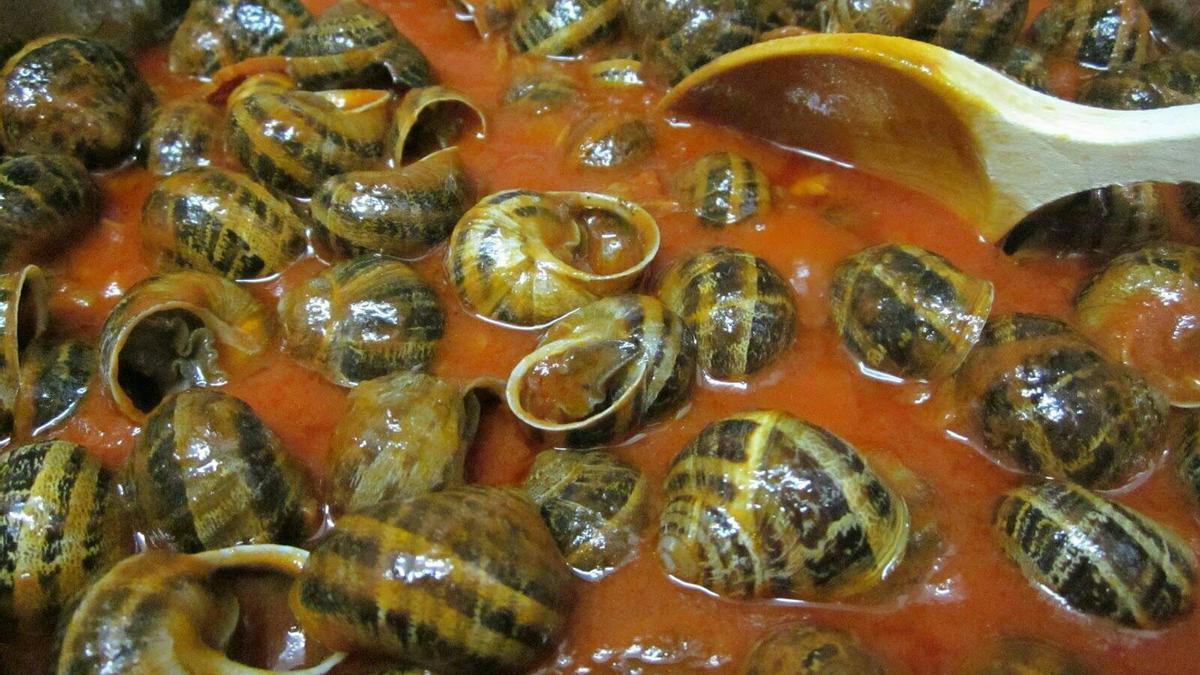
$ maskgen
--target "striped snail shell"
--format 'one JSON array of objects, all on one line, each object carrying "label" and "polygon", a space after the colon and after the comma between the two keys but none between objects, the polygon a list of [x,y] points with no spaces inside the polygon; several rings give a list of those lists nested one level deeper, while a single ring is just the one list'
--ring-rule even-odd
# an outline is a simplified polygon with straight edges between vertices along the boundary
[{"label": "striped snail shell", "polygon": [[906,30],[909,37],[931,43],[981,61],[987,61],[1003,55],[1014,45],[1025,24],[1029,0],[954,0],[950,2],[930,2],[919,8]]},{"label": "striped snail shell", "polygon": [[1174,185],[1142,182],[1092,189],[1067,197],[1037,211],[1021,222],[1005,239],[1005,250],[1010,253],[1029,251],[1048,251],[1054,253],[1082,252],[1110,256],[1121,254],[1167,236],[1170,225]]},{"label": "striped snail shell", "polygon": [[631,58],[613,58],[596,62],[588,67],[588,75],[591,81],[602,87],[620,90],[639,87],[645,84],[642,74],[642,64],[639,60]]},{"label": "striped snail shell", "polygon": [[745,251],[723,247],[715,247],[704,252],[681,259],[669,268],[659,282],[658,296],[668,308],[683,318],[695,336],[700,367],[712,377],[723,380],[738,379],[760,370],[790,346],[795,334],[796,310],[787,282],[765,261]]},{"label": "striped snail shell", "polygon": [[220,161],[223,153],[221,146],[223,130],[222,112],[203,100],[182,99],[168,102],[160,107],[154,114],[148,130],[142,141],[146,168],[156,176],[167,176],[184,170],[209,167]]},{"label": "striped snail shell", "polygon": [[1142,63],[1157,56],[1150,17],[1138,0],[1059,0],[1049,4],[1032,23],[1031,36],[1034,45],[1048,54],[1070,56],[1083,66],[1101,70],[1127,63]]},{"label": "striped snail shell", "polygon": [[749,159],[731,152],[715,152],[701,157],[686,170],[681,179],[681,188],[695,214],[702,225],[720,228],[740,222],[768,210],[771,202],[771,182]]},{"label": "striped snail shell", "polygon": [[599,298],[619,294],[632,288],[658,251],[660,237],[657,223],[644,209],[632,203],[597,193],[510,190],[487,196],[462,217],[451,234],[445,266],[460,299],[472,312],[503,323],[521,326],[542,326]]},{"label": "striped snail shell", "polygon": [[0,455],[0,508],[3,520],[3,533],[0,537],[0,619],[33,628],[53,620],[59,609],[71,602],[93,578],[130,553],[132,538],[116,495],[114,477],[84,448],[62,440],[29,444]]},{"label": "striped snail shell", "polygon": [[984,651],[980,658],[973,659],[961,672],[965,675],[1092,675],[1095,671],[1080,660],[1077,656],[1054,644],[1038,639],[1026,637],[1004,637]]},{"label": "striped snail shell", "polygon": [[585,48],[616,36],[623,9],[621,0],[528,0],[519,4],[510,29],[509,43],[516,51],[545,56],[577,55]]},{"label": "striped snail shell", "polygon": [[606,452],[585,452],[546,450],[537,456],[523,486],[524,491],[537,506],[568,565],[592,580],[601,578],[629,561],[635,554],[648,520],[647,487],[646,480],[638,469]]},{"label": "striped snail shell", "polygon": [[1147,466],[1163,438],[1167,403],[1144,380],[1125,367],[1108,361],[1090,344],[1062,321],[1046,316],[1018,314],[992,318],[959,376],[958,388],[967,397],[982,432],[985,450],[993,457],[1026,473],[1059,476],[1099,490],[1118,487]]},{"label": "striped snail shell", "polygon": [[345,412],[333,432],[328,459],[328,499],[332,506],[348,511],[366,508],[387,500],[405,498],[463,483],[465,458],[478,426],[481,407],[472,386],[463,386],[426,374],[400,373],[363,382],[349,393]]},{"label": "striped snail shell", "polygon": [[55,154],[32,154],[0,161],[0,265],[9,270],[16,264],[32,261],[41,255],[52,251],[98,221],[101,208],[101,197],[99,188],[83,165],[70,156]]},{"label": "striped snail shell", "polygon": [[1075,298],[1075,321],[1080,332],[1100,347],[1106,355],[1135,369],[1154,387],[1166,395],[1174,406],[1200,408],[1200,326],[1196,326],[1196,317],[1200,316],[1200,247],[1162,241],[1114,258],[1087,282]]},{"label": "striped snail shell", "polygon": [[365,87],[370,88],[421,87],[432,84],[433,78],[430,65],[418,48],[398,31],[389,17],[361,0],[341,0],[320,16],[316,23],[289,37],[278,49],[278,53],[287,58],[288,73],[305,89],[318,90]]},{"label": "striped snail shell", "polygon": [[1079,101],[1091,105],[1113,109],[1149,109],[1190,104],[1200,102],[1200,51],[1183,51],[1166,55],[1145,63],[1132,63],[1113,68],[1094,77],[1081,87],[1078,97]]},{"label": "striped snail shell", "polygon": [[125,481],[151,543],[185,552],[222,548],[240,544],[299,543],[317,528],[318,508],[303,473],[282,447],[278,438],[244,401],[215,390],[192,389],[170,396],[151,412],[125,464]]},{"label": "striped snail shell", "polygon": [[1195,503],[1200,504],[1200,412],[1194,411],[1188,411],[1178,415],[1178,422],[1174,427],[1172,437],[1172,445],[1174,454],[1177,458],[1176,462],[1176,473],[1179,479],[1190,492]]},{"label": "striped snail shell", "polygon": [[967,275],[940,255],[911,245],[889,244],[868,249],[845,260],[836,268],[830,292],[833,322],[846,347],[867,367],[898,377],[932,380],[950,375],[957,370],[980,337],[992,305],[995,290],[990,282]]},{"label": "striped snail shell", "polygon": [[232,282],[214,275],[191,271],[183,271],[149,278],[131,287],[105,320],[100,336],[100,370],[102,382],[120,411],[133,420],[141,420],[169,394],[196,386],[214,386],[226,383],[226,372],[249,370],[265,351],[274,332],[274,323],[252,295]]},{"label": "striped snail shell", "polygon": [[[239,623],[240,603],[223,579],[240,568],[295,576],[309,556],[306,551],[286,546],[253,544],[190,555],[155,549],[124,559],[87,590],[76,610],[65,618],[56,673],[62,675],[133,673],[209,673],[253,675],[270,673],[233,661],[225,653]],[[291,672],[301,675],[325,675],[346,655],[333,654],[316,666]]]},{"label": "striped snail shell", "polygon": [[1022,45],[1016,45],[1000,57],[992,59],[989,63],[993,68],[1026,86],[1039,92],[1050,94],[1049,75],[1043,54],[1038,50]]},{"label": "striped snail shell", "polygon": [[99,366],[98,353],[93,345],[76,340],[66,340],[55,342],[36,340],[22,354],[22,383],[15,408],[14,421],[17,433],[26,436],[38,435],[59,424],[75,412],[84,398],[92,390]]},{"label": "striped snail shell", "polygon": [[505,94],[503,104],[536,115],[540,115],[560,109],[573,103],[579,96],[579,92],[573,81],[565,75],[556,71],[547,71],[519,74],[513,77]]},{"label": "striped snail shell", "polygon": [[506,385],[506,398],[510,409],[541,441],[556,447],[588,448],[615,443],[679,407],[690,396],[696,364],[694,339],[682,320],[660,302],[648,296],[626,295],[598,300],[563,318],[548,329],[536,349],[514,367]]},{"label": "striped snail shell", "polygon": [[232,280],[254,280],[276,275],[304,251],[304,225],[288,203],[246,176],[226,169],[210,168],[181,171],[157,182],[143,206],[140,227],[144,247],[153,257],[158,268],[168,270],[184,268],[213,273]]},{"label": "striped snail shell", "polygon": [[229,148],[249,174],[262,184],[294,196],[308,196],[327,178],[343,173],[371,168],[383,161],[390,113],[391,93],[383,90],[358,89],[311,92],[296,90],[291,80],[276,73],[266,73],[248,77],[230,94],[226,128],[226,140]]},{"label": "striped snail shell", "polygon": [[688,74],[721,55],[751,44],[757,38],[758,20],[753,3],[745,0],[630,0],[626,5],[626,20],[636,44],[640,45],[649,67],[673,84],[681,80]]},{"label": "striped snail shell", "polygon": [[36,266],[30,265],[17,271],[0,274],[0,441],[10,438],[14,429],[18,398],[22,390],[22,356],[45,330],[48,320],[48,287],[42,270]]},{"label": "striped snail shell", "polygon": [[675,457],[665,480],[666,502],[661,518],[658,553],[668,573],[685,582],[699,585],[719,595],[732,598],[782,598],[824,600],[850,597],[877,584],[902,562],[909,537],[909,513],[905,501],[882,483],[855,448],[828,431],[779,410],[741,413],[710,424]]},{"label": "striped snail shell", "polygon": [[747,656],[742,669],[742,675],[883,675],[887,672],[877,657],[865,648],[856,636],[845,631],[809,624],[785,624],[774,630],[756,644]]},{"label": "striped snail shell", "polygon": [[311,367],[339,386],[351,387],[362,381],[400,371],[419,371],[425,369],[434,355],[446,321],[435,292],[409,266],[398,260],[382,256],[362,256],[336,265],[283,295],[278,307],[286,348],[291,355]]},{"label": "striped snail shell", "polygon": [[[905,32],[913,19],[917,10],[917,3],[912,0],[821,0],[818,9],[822,22],[823,32],[845,33],[856,32],[889,35],[900,35]],[[941,2],[936,5],[945,5],[950,3]]]},{"label": "striped snail shell", "polygon": [[443,86],[431,86],[408,91],[395,112],[389,139],[395,165],[400,166],[425,157],[437,151],[454,145],[474,128],[479,135],[487,135],[487,122],[483,112],[466,94]]},{"label": "striped snail shell", "polygon": [[532,503],[512,489],[470,486],[422,494],[406,500],[394,500],[340,517],[335,528],[316,545],[290,595],[290,605],[307,634],[329,648],[370,651],[442,673],[521,672],[553,649],[563,631],[572,604],[571,575]]},{"label": "striped snail shell", "polygon": [[655,144],[654,136],[646,122],[633,116],[606,111],[585,117],[573,132],[574,139],[571,152],[572,161],[579,167],[599,169],[611,169],[627,167],[643,159],[653,151]]},{"label": "striped snail shell", "polygon": [[347,173],[328,179],[315,193],[310,204],[313,218],[317,226],[315,236],[340,255],[351,256],[366,253],[380,253],[405,259],[419,258],[446,239],[459,219],[474,203],[474,187],[461,161],[457,148],[450,147],[430,155],[406,167],[396,169]]},{"label": "striped snail shell", "polygon": [[1046,590],[1074,611],[1105,618],[1127,627],[1158,628],[1191,611],[1196,559],[1190,548],[1178,535],[1137,511],[1113,502],[1073,483],[1056,480],[1046,480],[1009,491],[997,504],[992,523],[1004,552],[1014,561],[1032,584]]},{"label": "striped snail shell", "polygon": [[170,69],[176,73],[197,76],[208,76],[222,67],[236,63],[250,57],[266,55],[284,43],[288,37],[311,25],[314,19],[301,0],[193,0],[170,44],[169,57]]},{"label": "striped snail shell", "polygon": [[153,97],[141,74],[127,58],[102,42],[89,38],[58,35],[33,40],[10,59],[0,72],[0,118],[6,147],[9,153],[59,153],[73,156],[90,169],[114,167],[130,156],[141,133],[144,114]]}]

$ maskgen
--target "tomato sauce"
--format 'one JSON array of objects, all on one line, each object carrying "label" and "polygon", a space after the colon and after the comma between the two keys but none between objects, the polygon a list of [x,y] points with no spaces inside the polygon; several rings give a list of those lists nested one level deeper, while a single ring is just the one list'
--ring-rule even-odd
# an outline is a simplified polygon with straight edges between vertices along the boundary
[{"label": "tomato sauce", "polygon": [[[441,82],[469,94],[488,114],[487,137],[466,139],[459,148],[480,196],[507,188],[595,190],[633,199],[655,215],[662,231],[662,247],[645,284],[681,255],[718,244],[743,248],[765,258],[790,282],[798,305],[798,337],[784,356],[742,385],[701,381],[688,405],[672,419],[656,424],[612,451],[641,468],[654,488],[652,513],[661,505],[661,483],[670,460],[703,426],[727,414],[754,408],[781,408],[848,438],[878,468],[901,464],[924,482],[940,543],[934,569],[888,598],[862,605],[724,600],[670,580],[660,566],[651,527],[635,561],[598,582],[578,581],[577,603],[565,639],[543,668],[564,673],[736,671],[750,646],[774,625],[807,620],[852,630],[895,671],[918,673],[949,673],[1002,635],[1038,636],[1071,649],[1100,671],[1137,673],[1200,672],[1194,653],[1200,611],[1158,631],[1134,631],[1072,613],[1029,583],[1002,553],[989,526],[999,495],[1023,479],[982,455],[977,434],[956,401],[951,384],[893,384],[862,374],[835,335],[827,313],[831,272],[840,260],[866,247],[885,242],[910,242],[942,254],[968,273],[995,282],[995,314],[1022,311],[1067,316],[1071,298],[1093,266],[1085,258],[1014,260],[928,198],[868,175],[778,150],[719,128],[667,123],[653,109],[663,90],[652,85],[623,94],[591,89],[586,95],[593,108],[639,115],[651,123],[658,149],[634,169],[617,173],[573,168],[566,151],[571,125],[585,113],[577,111],[532,117],[501,104],[511,77],[534,63],[508,54],[501,42],[485,42],[441,0],[382,0],[377,3],[429,58]],[[108,311],[132,284],[153,273],[140,247],[137,221],[153,177],[133,165],[102,178],[107,204],[102,223],[48,268],[53,290],[52,331],[95,338]],[[275,349],[256,372],[224,387],[250,404],[319,482],[330,435],[343,410],[346,393]],[[716,149],[736,151],[754,160],[778,189],[770,212],[724,230],[702,228],[693,214],[679,205],[673,181],[688,162]],[[448,318],[432,372],[447,377],[504,376],[536,343],[537,332],[505,328],[480,320],[464,310],[449,286],[440,249],[414,264],[419,274],[437,290]],[[538,450],[502,405],[489,405],[468,461],[468,481],[497,485],[520,483]],[[1154,472],[1115,497],[1174,529],[1200,552],[1197,511],[1163,459]],[[83,444],[116,468],[139,430],[102,395],[92,395],[57,436]],[[161,98],[194,93],[201,86],[169,73],[163,47],[144,55],[139,64]],[[319,273],[328,264],[312,256],[297,263],[277,280],[250,287],[271,308],[283,291]],[[584,83],[583,63],[562,61],[555,65]],[[315,12],[332,2],[308,2]]]}]

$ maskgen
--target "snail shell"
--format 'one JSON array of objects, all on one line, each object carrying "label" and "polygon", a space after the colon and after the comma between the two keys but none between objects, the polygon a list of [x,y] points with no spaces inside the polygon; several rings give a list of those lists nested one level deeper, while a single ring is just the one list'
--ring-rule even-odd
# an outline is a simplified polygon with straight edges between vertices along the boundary
[{"label": "snail shell", "polygon": [[64,242],[69,241],[98,221],[101,208],[100,190],[84,166],[71,156],[54,154],[32,154],[0,161],[0,261],[6,269],[52,251]]},{"label": "snail shell", "polygon": [[138,71],[128,59],[105,44],[94,39],[68,36],[50,36],[32,41],[10,59],[0,72],[0,117],[6,147],[9,153],[59,153],[74,156],[90,169],[108,168],[120,163],[130,156],[141,133],[144,115],[153,96]]},{"label": "snail shell", "polygon": [[1146,466],[1163,439],[1166,408],[1163,398],[1130,370],[1110,362],[1059,319],[1035,315],[1017,314],[992,318],[959,376],[960,391],[972,401],[971,406],[982,431],[985,449],[990,455],[1027,473],[1060,476],[1099,490],[1120,486]]},{"label": "snail shell", "polygon": [[857,637],[845,631],[808,624],[787,624],[773,631],[755,645],[747,656],[742,671],[743,675],[882,675],[887,672],[876,657],[862,645]]},{"label": "snail shell", "polygon": [[432,84],[433,78],[429,62],[416,46],[398,31],[388,16],[360,0],[342,0],[321,15],[316,23],[291,36],[280,46],[278,53],[287,58],[288,73],[304,88],[314,90],[366,87],[370,88],[421,87]]},{"label": "snail shell", "polygon": [[409,90],[396,110],[390,140],[395,165],[400,166],[427,156],[437,151],[454,145],[474,127],[479,135],[486,135],[487,127],[486,119],[481,109],[466,95],[450,88],[438,86]]},{"label": "snail shell", "polygon": [[274,323],[253,296],[232,282],[214,275],[191,271],[183,271],[149,278],[130,288],[108,316],[101,330],[100,347],[100,369],[102,381],[120,411],[133,420],[141,420],[169,394],[196,386],[224,385],[227,371],[251,369],[255,359],[264,353],[274,331]]},{"label": "snail shell", "polygon": [[992,305],[995,290],[990,282],[967,275],[941,256],[915,246],[890,244],[872,248],[850,257],[836,268],[830,292],[833,322],[846,347],[867,367],[898,377],[931,380],[947,376],[957,370],[980,337]]},{"label": "snail shell", "polygon": [[731,152],[716,152],[704,156],[691,165],[684,174],[681,182],[683,190],[694,212],[702,225],[720,228],[740,222],[768,210],[771,202],[771,182],[749,159]]},{"label": "snail shell", "polygon": [[314,19],[300,0],[193,0],[171,42],[169,55],[170,69],[177,73],[196,76],[207,76],[219,69],[250,57],[268,54],[287,40],[290,36],[311,25]]},{"label": "snail shell", "polygon": [[317,544],[292,591],[289,604],[308,635],[329,647],[372,651],[439,672],[487,673],[523,671],[554,647],[563,631],[571,604],[570,574],[533,505],[516,491],[475,486],[454,488],[381,504],[341,517],[333,531]]},{"label": "snail shell", "polygon": [[30,436],[40,434],[57,425],[74,413],[83,399],[91,390],[99,367],[97,350],[90,344],[75,340],[52,342],[37,340],[22,353],[22,384],[15,408],[14,418],[17,433]]},{"label": "snail shell", "polygon": [[614,58],[596,62],[588,67],[588,75],[591,80],[602,87],[617,89],[625,89],[639,87],[645,84],[642,74],[642,65],[639,60],[627,58]]},{"label": "snail shell", "polygon": [[167,176],[184,170],[208,167],[219,161],[223,153],[221,148],[223,123],[221,111],[204,101],[183,99],[172,101],[160,107],[154,115],[148,131],[142,141],[147,169],[157,176]]},{"label": "snail shell", "polygon": [[1075,317],[1079,331],[1098,345],[1108,356],[1134,368],[1175,405],[1183,407],[1200,407],[1200,329],[1196,322],[1200,314],[1200,247],[1165,242],[1151,245],[1115,258],[1087,282],[1075,299]]},{"label": "snail shell", "polygon": [[144,204],[140,227],[143,244],[160,269],[190,268],[219,275],[234,280],[251,280],[274,276],[304,251],[304,225],[289,204],[245,175],[222,169],[210,168],[178,172],[157,183]]},{"label": "snail shell", "polygon": [[632,0],[626,3],[626,20],[632,34],[646,56],[647,64],[673,84],[681,80],[688,74],[721,55],[751,44],[758,35],[758,19],[753,3],[746,0],[690,0],[683,2],[671,0]]},{"label": "snail shell", "polygon": [[1004,552],[1019,566],[1029,582],[1045,590],[1076,611],[1113,620],[1120,625],[1143,628],[1157,628],[1191,611],[1196,559],[1190,548],[1173,532],[1140,513],[1074,484],[1053,479],[1011,490],[998,502],[992,522]]},{"label": "snail shell", "polygon": [[584,119],[574,133],[575,139],[572,152],[572,160],[579,167],[602,169],[611,169],[627,167],[643,159],[653,151],[655,143],[654,137],[648,125],[642,120],[632,116],[606,112],[596,114]]},{"label": "snail shell", "polygon": [[741,378],[760,370],[791,345],[795,334],[796,310],[787,282],[764,260],[744,251],[723,247],[715,247],[705,252],[681,259],[669,268],[659,283],[658,296],[668,308],[682,317],[696,337],[700,367],[712,377],[725,380]]},{"label": "snail shell", "polygon": [[628,295],[597,300],[549,327],[536,349],[513,368],[506,385],[506,397],[510,410],[545,443],[559,447],[589,448],[616,442],[680,406],[690,394],[696,368],[695,341],[683,321],[656,299],[644,296]]},{"label": "snail shell", "polygon": [[1176,468],[1178,477],[1189,490],[1196,503],[1200,505],[1200,412],[1190,411],[1179,415],[1179,421],[1174,430],[1172,446],[1175,454],[1178,458]]},{"label": "snail shell", "polygon": [[906,502],[880,481],[857,450],[833,434],[782,411],[758,411],[739,414],[710,424],[675,457],[665,480],[666,504],[662,512],[658,552],[667,572],[683,581],[699,585],[719,595],[734,598],[760,597],[823,600],[849,597],[874,586],[902,561],[909,538],[909,514]]},{"label": "snail shell", "polygon": [[167,398],[149,415],[126,463],[125,472],[130,494],[139,511],[150,542],[185,552],[216,549],[239,544],[298,543],[315,530],[319,511],[302,472],[282,448],[279,440],[244,401],[214,390],[191,389]]},{"label": "snail shell", "polygon": [[351,387],[362,381],[400,371],[422,371],[432,359],[443,331],[445,318],[435,293],[409,266],[396,259],[380,256],[363,256],[336,265],[285,294],[279,304],[279,314],[283,329],[286,348],[292,356],[312,367],[336,385]]},{"label": "snail shell", "polygon": [[1135,62],[1117,67],[1096,76],[1082,86],[1078,97],[1081,102],[1106,108],[1131,110],[1159,108],[1200,102],[1200,53],[1193,51],[1185,51],[1166,55],[1146,63]]},{"label": "snail shell", "polygon": [[1019,34],[1024,26],[1029,0],[955,0],[951,2],[926,3],[912,19],[906,31],[910,37],[935,44],[981,61],[993,59],[1005,54],[1016,42]]},{"label": "snail shell", "polygon": [[1011,253],[1028,250],[1048,250],[1054,252],[1088,252],[1111,257],[1165,237],[1170,225],[1173,185],[1145,182],[1103,187],[1075,194],[1039,210],[1023,221],[1006,237],[1005,250]]},{"label": "snail shell", "polygon": [[1022,45],[1018,45],[1010,49],[1000,58],[991,59],[990,66],[1026,86],[1039,92],[1050,94],[1049,75],[1043,54],[1039,51]]},{"label": "snail shell", "polygon": [[16,271],[0,275],[0,440],[9,439],[14,429],[14,416],[22,386],[22,356],[29,346],[38,339],[45,330],[48,320],[48,288],[41,268],[30,265]]},{"label": "snail shell", "polygon": [[529,0],[519,3],[510,31],[510,44],[516,51],[549,56],[578,54],[586,47],[615,36],[623,9],[621,0]]},{"label": "snail shell", "polygon": [[33,628],[55,617],[56,613],[81,593],[92,579],[130,552],[132,540],[115,491],[115,482],[109,472],[81,446],[62,441],[47,441],[19,447],[0,456],[0,512],[3,518],[3,534],[0,540],[0,619]]},{"label": "snail shell", "polygon": [[1101,70],[1127,63],[1143,63],[1156,55],[1150,18],[1138,0],[1061,0],[1050,3],[1032,23],[1031,34],[1033,44],[1048,54],[1058,54],[1072,57],[1082,65]]},{"label": "snail shell", "polygon": [[560,109],[575,101],[580,95],[575,83],[568,77],[555,71],[521,74],[514,76],[505,94],[504,104],[535,115],[540,115]]},{"label": "snail shell", "polygon": [[459,484],[464,481],[464,462],[468,448],[475,435],[480,415],[479,402],[472,390],[430,375],[401,373],[363,382],[348,394],[345,412],[331,438],[328,459],[328,497],[331,505],[347,511],[360,510],[391,499],[401,499]]},{"label": "snail shell", "polygon": [[474,202],[474,188],[460,160],[457,148],[452,147],[437,152],[409,166],[391,170],[348,173],[330,178],[315,193],[311,202],[312,215],[317,225],[316,237],[340,255],[349,256],[375,252],[406,259],[419,258],[446,239],[459,219]]},{"label": "snail shell", "polygon": [[290,80],[275,73],[250,76],[234,90],[229,99],[226,128],[227,145],[249,174],[262,184],[295,196],[309,196],[326,178],[351,171],[367,169],[383,161],[390,111],[391,93],[380,90],[335,90],[312,92],[295,90]]},{"label": "snail shell", "polygon": [[[872,33],[886,35],[900,35],[907,29],[916,12],[916,3],[912,0],[822,0],[818,7],[822,20],[822,28],[824,32],[851,32]],[[948,4],[943,2],[936,4],[943,5]]]},{"label": "snail shell", "polygon": [[1005,637],[989,648],[982,658],[976,660],[963,670],[964,675],[1093,675],[1093,669],[1081,662],[1078,657],[1060,647],[1041,640],[1024,637]]},{"label": "snail shell", "polygon": [[605,452],[584,452],[545,450],[537,456],[523,486],[524,491],[537,506],[568,565],[594,581],[628,562],[635,554],[648,520],[647,483],[639,470]]},{"label": "snail shell", "polygon": [[652,216],[639,206],[602,194],[574,192],[540,192],[513,190],[487,196],[461,218],[451,235],[445,267],[461,301],[472,311],[499,322],[521,326],[544,325],[601,297],[614,295],[630,289],[658,252],[659,229]]}]

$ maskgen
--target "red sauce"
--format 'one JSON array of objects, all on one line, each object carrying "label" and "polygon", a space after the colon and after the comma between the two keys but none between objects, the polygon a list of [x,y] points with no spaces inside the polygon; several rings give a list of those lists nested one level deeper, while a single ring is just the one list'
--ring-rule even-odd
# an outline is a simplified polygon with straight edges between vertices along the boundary
[{"label": "red sauce", "polygon": [[[740,247],[767,259],[792,284],[799,310],[798,338],[784,356],[742,387],[702,382],[683,412],[613,451],[646,472],[658,507],[667,462],[705,425],[724,415],[751,408],[785,409],[847,438],[875,463],[900,462],[928,483],[934,495],[932,509],[943,546],[935,571],[898,598],[869,606],[727,601],[675,583],[662,571],[650,530],[637,560],[598,582],[578,581],[578,601],[565,639],[546,668],[553,672],[684,672],[697,669],[734,673],[751,645],[774,625],[806,619],[852,630],[891,666],[916,673],[950,672],[1001,634],[1040,636],[1074,651],[1102,671],[1135,673],[1196,672],[1195,636],[1200,633],[1200,611],[1159,632],[1134,632],[1072,613],[1029,584],[1001,552],[989,527],[993,505],[1022,478],[988,460],[946,386],[886,384],[861,374],[830,328],[827,297],[831,271],[840,260],[870,245],[906,241],[941,253],[967,272],[996,283],[995,314],[1019,311],[1067,315],[1070,299],[1092,267],[1083,259],[1014,261],[928,198],[855,171],[780,152],[720,129],[668,125],[651,110],[663,91],[652,86],[631,94],[589,93],[595,105],[643,116],[652,123],[658,150],[631,172],[611,173],[573,169],[564,143],[575,114],[530,117],[499,104],[517,64],[498,42],[486,43],[441,0],[384,0],[378,3],[430,59],[441,82],[469,94],[488,113],[488,137],[463,141],[461,153],[481,195],[508,188],[595,190],[632,198],[655,215],[662,230],[662,248],[648,278],[682,254],[718,244]],[[108,200],[103,223],[49,267],[53,290],[53,330],[93,337],[123,290],[152,273],[138,242],[138,213],[153,180],[143,169],[131,167],[101,178]],[[346,393],[276,350],[265,358],[265,368],[225,388],[250,404],[319,481],[331,431],[341,415]],[[724,230],[701,229],[694,216],[672,203],[671,180],[690,160],[717,149],[746,154],[782,189],[769,214]],[[497,327],[465,312],[445,279],[440,249],[414,265],[436,289],[447,313],[447,328],[432,369],[438,376],[504,376],[535,344],[537,333]],[[497,486],[520,482],[539,448],[525,441],[513,417],[496,405],[487,412],[469,460],[468,480]],[[1197,512],[1166,466],[1117,497],[1184,535],[1194,550],[1200,551]],[[89,447],[115,468],[138,431],[104,396],[90,396],[84,408],[57,435]],[[184,95],[199,86],[168,73],[162,49],[144,55],[139,64],[161,96]],[[271,307],[284,290],[320,272],[327,263],[312,258],[295,264],[281,279],[252,288]],[[583,81],[582,65],[564,62],[560,67]],[[320,0],[307,3],[318,12],[331,2]]]}]

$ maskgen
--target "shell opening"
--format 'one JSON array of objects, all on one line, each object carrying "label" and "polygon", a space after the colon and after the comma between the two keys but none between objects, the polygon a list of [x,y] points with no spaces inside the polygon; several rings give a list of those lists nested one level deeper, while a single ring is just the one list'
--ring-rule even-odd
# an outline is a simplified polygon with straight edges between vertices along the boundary
[{"label": "shell opening", "polygon": [[601,276],[610,276],[622,273],[639,265],[646,253],[641,234],[632,222],[607,209],[563,203],[558,206],[558,218],[539,222],[540,234],[547,247],[556,258],[584,272]]},{"label": "shell opening", "polygon": [[519,383],[520,408],[527,414],[542,422],[558,425],[577,423],[599,414],[615,405],[628,391],[629,371],[638,361],[638,351],[632,343],[620,340],[607,340],[541,356],[524,371]]},{"label": "shell opening", "polygon": [[403,144],[398,156],[408,160],[420,159],[439,150],[455,145],[458,139],[465,138],[472,129],[483,130],[483,121],[479,112],[467,102],[455,100],[443,100],[427,106],[419,112],[403,140]]},{"label": "shell opening", "polygon": [[149,412],[170,394],[195,386],[206,386],[223,382],[224,376],[217,364],[217,354],[212,333],[198,316],[184,309],[171,309],[152,314],[132,328],[118,356],[117,384],[139,411]]}]

